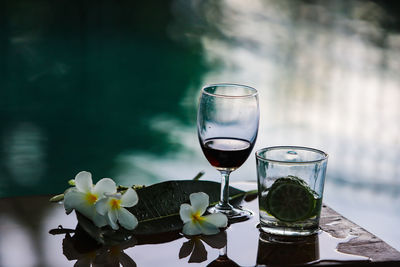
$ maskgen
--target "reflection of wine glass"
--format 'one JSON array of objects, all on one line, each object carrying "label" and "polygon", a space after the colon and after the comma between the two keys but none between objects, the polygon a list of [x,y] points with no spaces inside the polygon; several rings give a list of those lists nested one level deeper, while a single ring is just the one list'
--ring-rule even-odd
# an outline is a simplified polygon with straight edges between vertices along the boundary
[{"label": "reflection of wine glass", "polygon": [[221,255],[216,259],[206,266],[209,267],[239,267],[239,265],[232,260],[227,257],[226,253],[226,249],[222,249]]},{"label": "reflection of wine glass", "polygon": [[223,232],[224,236],[224,243],[220,242],[218,242],[222,245],[223,244],[225,245],[220,247],[220,252],[218,258],[217,258],[206,266],[209,267],[233,267],[240,266],[228,257],[227,252],[227,235],[225,231]]},{"label": "reflection of wine glass", "polygon": [[204,155],[213,167],[220,171],[221,175],[221,193],[219,203],[208,210],[212,213],[219,212],[226,214],[229,219],[242,219],[251,216],[251,212],[229,205],[229,177],[230,173],[240,167],[248,157],[255,143],[258,131],[259,119],[259,114],[258,93],[256,89],[247,86],[234,84],[214,84],[203,87],[201,93],[197,117],[197,126],[199,139]]}]

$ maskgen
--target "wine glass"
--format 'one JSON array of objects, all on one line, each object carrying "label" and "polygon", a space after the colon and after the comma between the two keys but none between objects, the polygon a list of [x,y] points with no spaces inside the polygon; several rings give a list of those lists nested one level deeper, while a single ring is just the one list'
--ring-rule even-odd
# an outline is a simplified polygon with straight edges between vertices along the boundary
[{"label": "wine glass", "polygon": [[221,191],[219,203],[207,210],[211,213],[221,212],[227,216],[229,220],[240,220],[250,218],[251,212],[238,207],[234,207],[229,204],[229,179],[230,173],[238,168],[245,162],[252,150],[257,137],[259,122],[259,112],[258,93],[256,89],[248,86],[236,84],[228,84],[214,84],[208,85],[202,88],[199,104],[197,118],[197,126],[199,141],[204,154],[210,164],[218,170],[221,174]]}]

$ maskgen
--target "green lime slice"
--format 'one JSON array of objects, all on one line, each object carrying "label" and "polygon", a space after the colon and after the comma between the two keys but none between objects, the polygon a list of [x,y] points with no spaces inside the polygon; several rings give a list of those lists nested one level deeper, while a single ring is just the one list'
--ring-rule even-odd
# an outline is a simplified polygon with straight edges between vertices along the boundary
[{"label": "green lime slice", "polygon": [[300,221],[312,217],[313,212],[316,202],[312,191],[305,182],[298,178],[293,176],[281,178],[276,180],[274,184],[270,188],[266,200],[267,212],[279,220],[285,222],[291,222]]}]

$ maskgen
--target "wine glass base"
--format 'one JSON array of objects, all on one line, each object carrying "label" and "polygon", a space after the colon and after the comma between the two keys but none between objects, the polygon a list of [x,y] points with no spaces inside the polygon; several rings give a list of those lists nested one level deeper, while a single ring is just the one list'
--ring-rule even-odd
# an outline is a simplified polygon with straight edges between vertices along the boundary
[{"label": "wine glass base", "polygon": [[221,213],[226,215],[230,223],[245,221],[250,219],[253,215],[253,214],[250,210],[244,209],[240,207],[234,207],[230,205],[229,204],[229,208],[221,208],[217,205],[212,207],[211,207],[206,210],[210,213]]}]

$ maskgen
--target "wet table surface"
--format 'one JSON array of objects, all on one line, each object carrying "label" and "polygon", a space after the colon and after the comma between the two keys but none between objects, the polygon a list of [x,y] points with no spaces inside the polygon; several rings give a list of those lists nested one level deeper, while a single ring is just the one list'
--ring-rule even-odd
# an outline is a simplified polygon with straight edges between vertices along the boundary
[{"label": "wet table surface", "polygon": [[355,266],[400,266],[400,253],[380,239],[358,226],[324,205],[321,216],[320,233],[311,237],[305,238],[295,243],[279,243],[267,241],[272,237],[260,233],[257,227],[258,221],[258,206],[257,199],[242,204],[254,212],[253,218],[247,221],[233,224],[218,235],[188,238],[177,232],[155,237],[141,245],[137,245],[137,240],[131,240],[117,246],[109,247],[100,246],[77,227],[77,220],[74,214],[66,215],[62,204],[48,202],[50,196],[30,196],[0,199],[0,266],[5,267],[44,266],[87,266],[91,262],[98,266],[135,266],[280,266],[312,264],[317,266],[349,264]]}]

